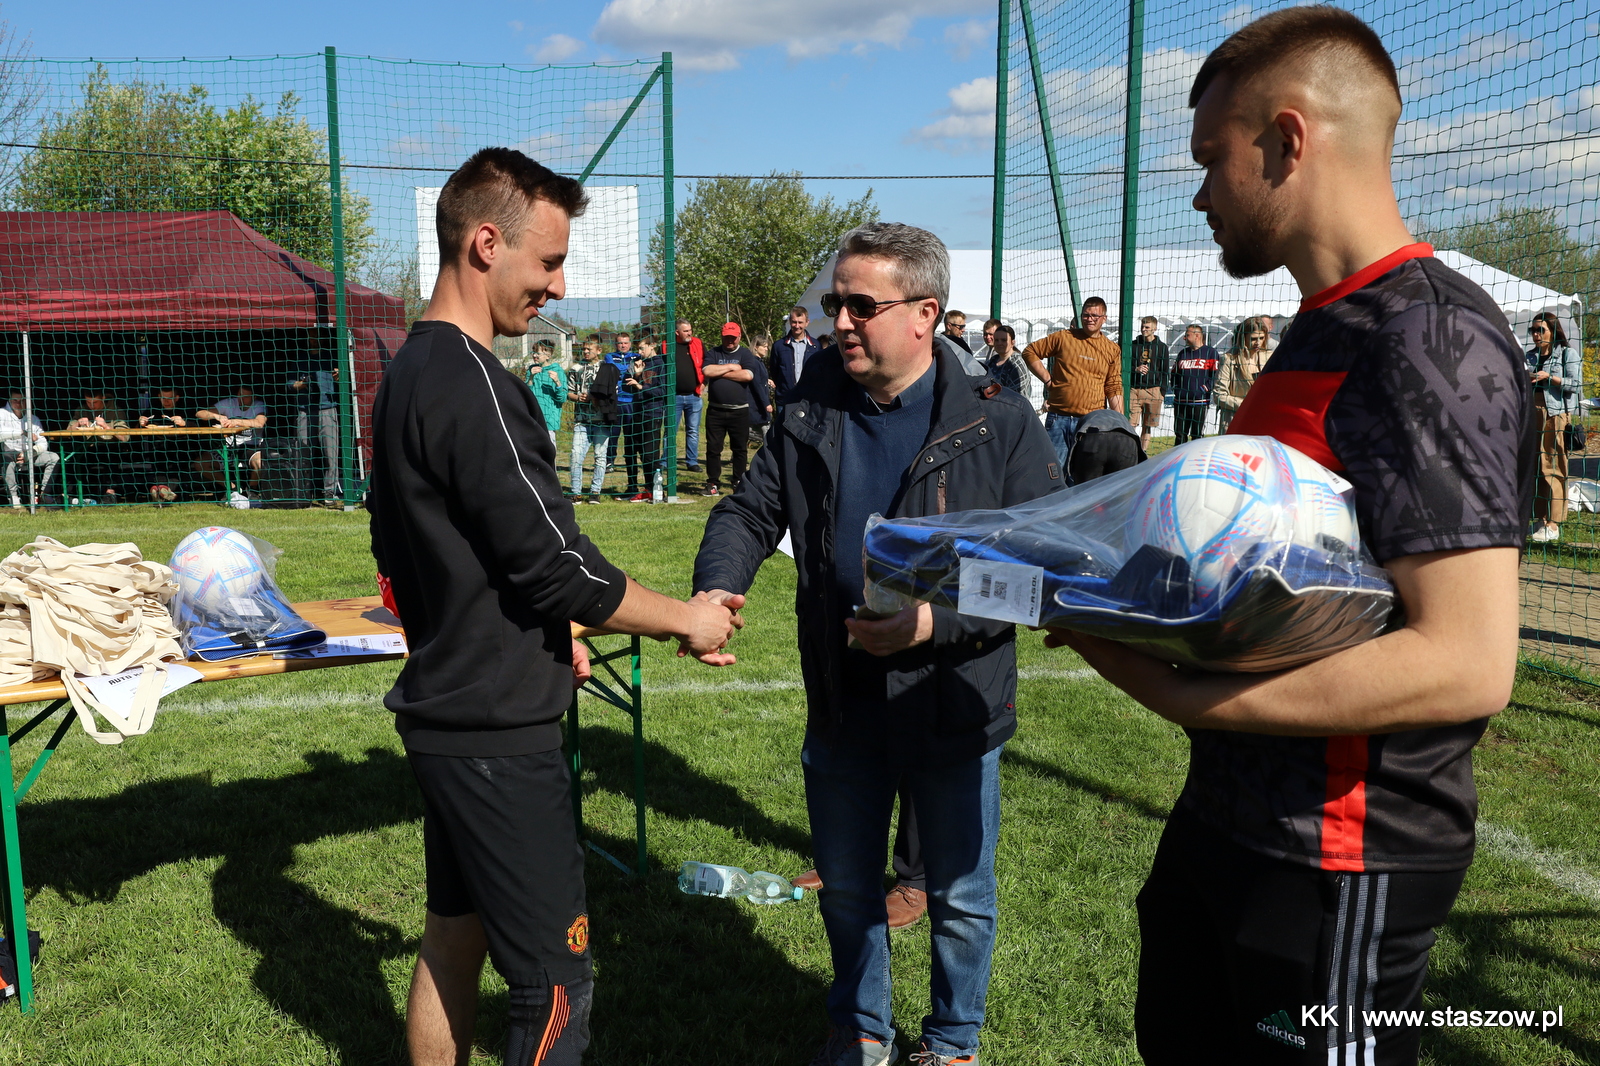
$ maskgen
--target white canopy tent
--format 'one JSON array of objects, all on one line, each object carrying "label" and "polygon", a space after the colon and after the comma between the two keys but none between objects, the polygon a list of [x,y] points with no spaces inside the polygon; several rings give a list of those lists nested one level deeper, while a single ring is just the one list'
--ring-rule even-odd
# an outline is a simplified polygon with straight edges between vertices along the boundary
[{"label": "white canopy tent", "polygon": [[[1210,343],[1221,344],[1245,316],[1273,315],[1280,330],[1296,312],[1301,294],[1284,268],[1259,278],[1233,279],[1221,269],[1214,249],[1141,249],[1137,258],[1135,311],[1139,316],[1154,315],[1160,322],[1159,336],[1170,343],[1179,340],[1187,322],[1205,325]],[[1059,250],[1007,250],[1001,318],[1016,330],[1019,346],[1068,326],[1073,318],[1065,269]],[[1458,252],[1440,251],[1437,259],[1482,286],[1504,311],[1520,341],[1535,312],[1555,311],[1574,345],[1579,344],[1583,305],[1579,296],[1563,294],[1511,275]],[[989,312],[991,253],[987,250],[951,250],[950,307],[967,311],[969,331],[976,333]],[[1082,296],[1099,295],[1107,301],[1110,316],[1104,331],[1116,337],[1121,268],[1119,251],[1090,249],[1075,253]],[[798,302],[807,308],[819,331],[825,330],[819,296],[829,289],[835,259],[831,257]]]},{"label": "white canopy tent", "polygon": [[[1208,342],[1222,349],[1244,317],[1272,315],[1276,333],[1284,330],[1298,309],[1301,294],[1285,268],[1257,278],[1235,279],[1223,272],[1214,249],[1140,249],[1137,259],[1135,314],[1159,319],[1158,336],[1172,345],[1181,344],[1184,327],[1192,322],[1204,326]],[[1015,329],[1019,347],[1070,325],[1073,317],[1065,268],[1059,250],[1007,250],[1001,320]],[[1526,344],[1527,328],[1535,313],[1555,312],[1574,346],[1581,346],[1582,298],[1542,287],[1454,251],[1439,251],[1436,258],[1484,288],[1505,313],[1519,342]],[[969,342],[976,351],[982,322],[989,316],[991,252],[987,250],[951,250],[950,308],[967,311]],[[1118,250],[1086,249],[1075,253],[1081,296],[1101,296],[1108,304],[1107,336],[1117,337],[1121,264]],[[813,334],[832,328],[820,308],[820,296],[830,288],[835,256],[829,259],[799,301],[814,322]],[[1035,405],[1043,403],[1043,385],[1027,373],[1023,380]],[[1171,410],[1169,405],[1162,431],[1170,431]],[[1214,432],[1214,409],[1206,432]]]}]

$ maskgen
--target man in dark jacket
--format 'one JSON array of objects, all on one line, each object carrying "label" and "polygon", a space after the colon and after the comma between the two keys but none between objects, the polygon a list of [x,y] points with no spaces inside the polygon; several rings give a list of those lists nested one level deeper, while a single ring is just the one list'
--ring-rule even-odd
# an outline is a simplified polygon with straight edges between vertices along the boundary
[{"label": "man in dark jacket", "polygon": [[1219,365],[1218,351],[1204,341],[1204,330],[1197,324],[1190,324],[1185,330],[1185,346],[1172,356],[1171,382],[1174,393],[1175,413],[1175,446],[1201,437]]},{"label": "man in dark jacket", "polygon": [[437,207],[441,267],[429,306],[386,371],[373,410],[372,548],[380,573],[388,575],[411,654],[387,698],[423,797],[428,913],[408,1001],[407,1038],[414,1065],[466,1062],[471,1047],[480,971],[486,952],[510,987],[505,1066],[577,1066],[587,1041],[592,982],[581,850],[576,839],[560,723],[575,684],[589,675],[587,659],[569,629],[571,620],[620,632],[678,638],[687,651],[716,666],[732,661],[720,653],[734,622],[724,606],[674,601],[635,584],[581,534],[558,482],[553,444],[532,391],[498,362],[490,349],[494,336],[522,336],[546,300],[562,298],[570,219],[586,206],[582,187],[509,148],[477,152],[445,183]]},{"label": "man in dark jacket", "polygon": [[977,1053],[995,929],[994,850],[999,818],[998,758],[1016,727],[1014,626],[919,603],[887,617],[856,617],[864,603],[862,545],[869,515],[922,516],[967,509],[1015,506],[1064,485],[1053,447],[1026,401],[986,377],[970,377],[955,354],[933,343],[949,284],[948,253],[933,234],[901,224],[871,223],[845,234],[824,308],[835,316],[840,344],[814,357],[800,384],[777,410],[773,430],[737,493],[713,509],[696,563],[696,596],[737,608],[762,562],[789,533],[798,573],[796,605],[801,662],[809,708],[803,764],[824,919],[836,972],[827,1005],[833,1031],[816,1062],[830,1066],[882,1066],[895,1058],[889,1003],[889,957],[882,875],[891,810],[901,781],[909,782],[918,821],[933,938],[932,1006],[921,1035],[927,1064],[940,1066]]},{"label": "man in dark jacket", "polygon": [[1139,423],[1140,446],[1142,450],[1148,450],[1151,433],[1159,424],[1165,401],[1165,393],[1169,386],[1169,354],[1167,344],[1157,336],[1158,320],[1153,316],[1146,316],[1141,321],[1141,334],[1131,342],[1132,398],[1131,417]]},{"label": "man in dark jacket", "polygon": [[821,350],[821,345],[808,333],[809,315],[805,307],[796,304],[789,313],[789,331],[774,344],[769,359],[769,388],[775,404],[798,382],[806,362]]}]

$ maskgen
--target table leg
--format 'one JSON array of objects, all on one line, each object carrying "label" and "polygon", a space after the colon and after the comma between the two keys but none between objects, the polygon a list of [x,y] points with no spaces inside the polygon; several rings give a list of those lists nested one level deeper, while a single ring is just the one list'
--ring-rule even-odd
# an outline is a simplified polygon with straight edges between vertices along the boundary
[{"label": "table leg", "polygon": [[223,506],[231,506],[232,488],[232,482],[231,449],[224,437],[221,444],[221,451],[223,479]]},{"label": "table leg", "polygon": [[644,741],[642,719],[642,680],[640,638],[636,635],[631,638],[630,656],[631,664],[631,694],[633,725],[634,783],[634,798],[636,811],[637,861],[635,873],[643,878],[648,871],[648,858],[646,834],[646,817],[644,787]]},{"label": "table leg", "polygon": [[4,901],[4,927],[6,939],[15,957],[18,1002],[21,1012],[28,1013],[32,1009],[33,989],[32,961],[29,944],[25,897],[23,889],[16,811],[17,798],[14,783],[10,732],[4,707],[0,707],[0,769],[4,774],[4,780],[0,782],[0,833],[4,837],[6,891]]}]

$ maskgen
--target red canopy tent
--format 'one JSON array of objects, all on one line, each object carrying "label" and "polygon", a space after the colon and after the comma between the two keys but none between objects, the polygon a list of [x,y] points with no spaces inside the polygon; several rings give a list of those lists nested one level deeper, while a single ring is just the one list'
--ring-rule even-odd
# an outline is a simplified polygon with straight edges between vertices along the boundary
[{"label": "red canopy tent", "polygon": [[[200,212],[0,212],[0,330],[20,332],[72,332],[102,330],[250,330],[331,327],[336,323],[333,273],[277,245],[227,211]],[[383,367],[404,340],[406,325],[403,300],[353,283],[346,283],[346,318],[351,338],[357,426],[363,452],[369,447],[369,414]]]}]

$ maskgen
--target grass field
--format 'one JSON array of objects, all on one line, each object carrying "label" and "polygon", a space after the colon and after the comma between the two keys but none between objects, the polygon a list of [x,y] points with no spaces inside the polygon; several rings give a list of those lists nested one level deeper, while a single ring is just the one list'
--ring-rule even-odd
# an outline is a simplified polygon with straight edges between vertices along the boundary
[{"label": "grass field", "polygon": [[[45,936],[35,1015],[0,1009],[0,1064],[385,1064],[401,1061],[403,1001],[424,907],[419,802],[381,697],[396,669],[384,664],[188,688],[166,700],[152,734],[106,749],[73,732],[20,811],[32,922]],[[651,644],[645,662],[652,876],[639,884],[596,856],[588,863],[589,899],[598,975],[592,1064],[790,1064],[806,1062],[823,1032],[828,956],[815,899],[772,909],[679,895],[670,872],[691,857],[795,874],[811,865],[798,756],[805,714],[794,653],[793,564],[778,556],[760,572],[734,668],[712,672]],[[1002,759],[1001,921],[983,1055],[990,1064],[1137,1063],[1131,1030],[1137,933],[1132,903],[1185,770],[1184,736],[1026,633],[1021,639],[1020,731]],[[1600,712],[1595,692],[1527,674],[1477,754],[1485,826],[1478,860],[1435,952],[1429,1007],[1564,1009],[1566,1027],[1541,1034],[1502,1029],[1428,1031],[1424,1059],[1435,1064],[1571,1064],[1600,1062]],[[364,512],[225,512],[198,506],[0,518],[0,547],[8,551],[41,531],[71,543],[132,540],[161,560],[191,528],[223,520],[283,547],[278,579],[295,600],[373,593]],[[589,506],[579,516],[602,549],[648,585],[684,595],[709,500],[672,507]],[[591,835],[614,855],[632,854],[628,716],[586,700],[586,813]],[[897,1022],[914,1036],[926,1003],[927,924],[894,934]],[[483,1060],[499,1061],[505,989],[486,970],[478,1044]]]}]

